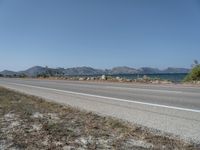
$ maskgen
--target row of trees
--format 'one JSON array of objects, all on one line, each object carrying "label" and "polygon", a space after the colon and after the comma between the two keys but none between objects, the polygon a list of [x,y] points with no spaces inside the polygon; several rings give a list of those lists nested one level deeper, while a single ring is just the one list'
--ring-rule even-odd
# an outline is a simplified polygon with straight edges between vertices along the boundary
[{"label": "row of trees", "polygon": [[60,77],[65,75],[60,71],[49,69],[47,65],[46,67],[46,71],[37,75],[37,77],[47,78],[50,77]]}]

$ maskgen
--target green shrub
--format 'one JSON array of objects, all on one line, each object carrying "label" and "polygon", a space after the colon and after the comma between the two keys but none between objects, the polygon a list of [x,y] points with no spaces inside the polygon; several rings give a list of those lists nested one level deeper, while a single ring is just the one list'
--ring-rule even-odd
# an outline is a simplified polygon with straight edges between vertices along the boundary
[{"label": "green shrub", "polygon": [[185,82],[194,81],[200,81],[200,65],[196,65],[185,78],[184,80]]}]

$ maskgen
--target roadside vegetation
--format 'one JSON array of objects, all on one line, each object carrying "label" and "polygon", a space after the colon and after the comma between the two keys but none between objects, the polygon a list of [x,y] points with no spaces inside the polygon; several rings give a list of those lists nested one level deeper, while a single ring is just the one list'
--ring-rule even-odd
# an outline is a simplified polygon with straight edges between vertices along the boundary
[{"label": "roadside vegetation", "polygon": [[197,60],[195,60],[193,66],[192,64],[192,69],[189,74],[185,77],[184,82],[196,82],[200,81],[200,65]]},{"label": "roadside vegetation", "polygon": [[79,150],[88,149],[134,149],[138,150],[149,149],[185,149],[189,150],[195,149],[199,149],[200,145],[196,145],[176,138],[173,138],[168,135],[154,134],[154,132],[140,126],[131,124],[109,117],[104,117],[89,112],[77,110],[79,109],[46,101],[37,97],[26,95],[2,88],[0,88],[0,149],[56,149],[70,150],[81,149]]}]

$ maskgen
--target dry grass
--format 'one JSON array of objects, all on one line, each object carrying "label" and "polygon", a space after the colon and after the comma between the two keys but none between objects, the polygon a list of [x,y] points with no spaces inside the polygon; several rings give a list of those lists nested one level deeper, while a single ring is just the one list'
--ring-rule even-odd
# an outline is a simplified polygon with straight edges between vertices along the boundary
[{"label": "dry grass", "polygon": [[140,150],[145,149],[167,149],[165,150],[174,149],[199,149],[200,145],[191,144],[177,139],[173,139],[166,136],[156,135],[144,128],[117,120],[110,117],[104,117],[88,112],[81,111],[75,108],[69,107],[46,101],[37,97],[30,96],[15,92],[0,87],[0,149],[51,149],[65,149],[63,150],[73,149],[136,149]]}]

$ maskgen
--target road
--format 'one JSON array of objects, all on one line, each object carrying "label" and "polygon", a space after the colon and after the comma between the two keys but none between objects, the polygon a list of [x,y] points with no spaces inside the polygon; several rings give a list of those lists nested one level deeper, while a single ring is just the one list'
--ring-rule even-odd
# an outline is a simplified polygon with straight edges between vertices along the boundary
[{"label": "road", "polygon": [[200,143],[200,87],[196,87],[177,85],[154,85],[136,84],[114,83],[78,81],[47,80],[29,79],[18,79],[0,78],[0,86],[2,86],[22,92],[33,95],[39,96],[48,100],[77,107],[86,110],[95,112],[102,115],[106,115],[115,117],[153,129],[154,129],[177,136],[184,139]]}]

